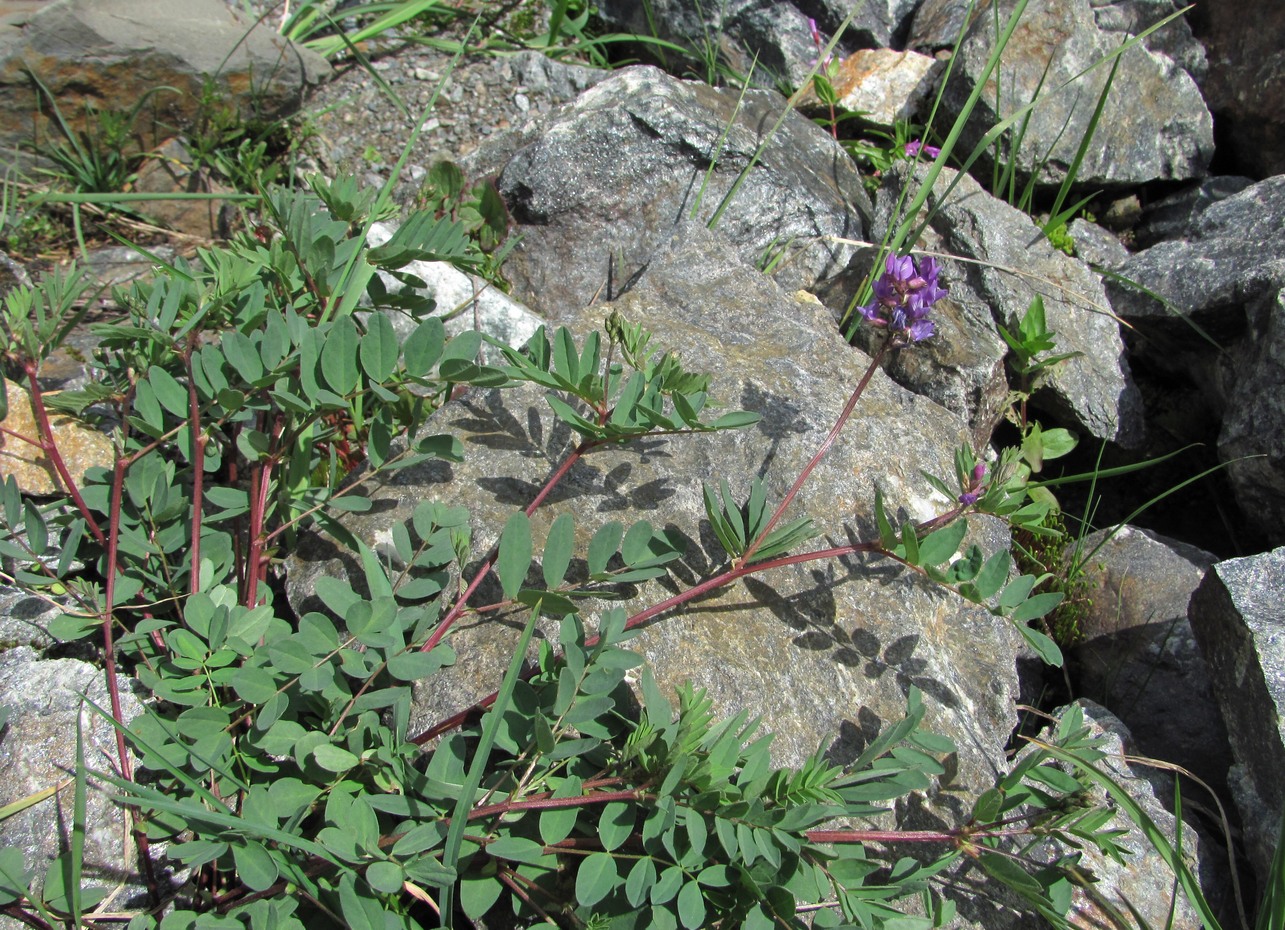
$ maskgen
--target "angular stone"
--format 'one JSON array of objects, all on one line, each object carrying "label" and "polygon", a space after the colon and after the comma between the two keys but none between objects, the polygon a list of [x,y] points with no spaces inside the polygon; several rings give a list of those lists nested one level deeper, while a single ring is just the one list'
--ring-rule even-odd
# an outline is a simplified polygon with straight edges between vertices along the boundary
[{"label": "angular stone", "polygon": [[[860,114],[864,121],[891,128],[898,120],[911,121],[923,112],[935,89],[937,78],[946,65],[932,57],[912,52],[898,52],[888,49],[859,50],[841,61],[832,83],[839,98],[835,111]],[[800,100],[800,105],[824,110],[810,88]]]},{"label": "angular stone", "polygon": [[[103,672],[91,664],[73,659],[40,660],[31,648],[19,647],[0,653],[0,705],[9,708],[8,724],[0,733],[0,807],[65,782],[65,787],[58,794],[0,821],[0,845],[20,849],[39,886],[50,861],[69,846],[73,794],[69,774],[75,768],[77,733],[83,736],[85,757],[94,766],[104,765],[102,760],[118,758],[114,728],[86,705],[86,699],[106,709],[111,704]],[[108,799],[108,791],[92,787],[87,794],[84,862],[87,885],[111,889],[124,882],[126,893],[117,902],[127,907],[140,890],[135,848],[120,808]],[[143,711],[129,679],[118,677],[124,723],[128,723]]]},{"label": "angular stone", "polygon": [[[778,119],[784,101],[772,92],[750,92],[737,113],[737,94],[671,78],[652,67],[623,69],[586,92],[548,124],[539,140],[519,151],[503,170],[498,185],[522,239],[504,267],[517,297],[547,318],[560,319],[595,299],[610,300],[627,290],[680,223],[698,206],[698,219],[708,223]],[[844,265],[852,249],[830,237],[861,238],[869,206],[854,165],[839,145],[818,127],[791,110],[717,223],[717,229],[749,264],[786,252],[774,275],[787,289],[810,285]]]},{"label": "angular stone", "polygon": [[[67,0],[43,7],[28,18],[21,30],[0,31],[0,151],[17,152],[18,147],[63,142],[50,106],[29,76],[36,74],[57,101],[62,116],[75,132],[86,129],[86,103],[99,110],[128,113],[146,99],[132,130],[141,150],[151,147],[161,123],[171,128],[188,124],[195,115],[206,77],[213,79],[216,92],[246,113],[269,119],[287,115],[300,105],[305,85],[318,82],[329,70],[329,64],[313,53],[293,45],[264,25],[253,28],[239,22],[221,0]],[[20,157],[30,161],[30,151]]]},{"label": "angular stone", "polygon": [[[1037,183],[1056,186],[1065,178],[1089,125],[1111,66],[1104,65],[1078,77],[1086,69],[1118,49],[1124,35],[1099,26],[1089,0],[1031,0],[1004,52],[1002,70],[992,72],[961,139],[967,153],[988,130],[1032,101],[1042,81],[1041,101],[1030,113],[1017,159],[1020,174],[1029,176],[1041,161]],[[1123,52],[1103,113],[1075,178],[1083,186],[1125,186],[1156,180],[1179,180],[1205,176],[1213,150],[1213,122],[1193,78],[1166,53],[1151,51],[1144,43]],[[973,20],[942,99],[944,126],[952,123],[980,80],[994,45],[994,17],[988,13]],[[1011,15],[1013,0],[999,3],[1001,25]],[[991,172],[988,153],[978,164],[985,174]],[[996,79],[1001,77],[1001,103],[996,112]]]},{"label": "angular stone", "polygon": [[[1097,550],[1083,569],[1084,588],[1081,602],[1086,606],[1077,631],[1082,640],[1069,651],[1069,667],[1075,682],[1075,692],[1109,708],[1133,732],[1140,753],[1183,766],[1214,787],[1223,788],[1231,761],[1225,726],[1214,698],[1210,676],[1187,617],[1189,600],[1216,557],[1199,549],[1159,537],[1146,530],[1125,526],[1112,536],[1106,530],[1086,536],[1079,548],[1085,557]],[[1173,713],[1179,703],[1183,713]]]},{"label": "angular stone", "polygon": [[1280,40],[1285,33],[1285,6],[1277,0],[1242,0],[1236,3],[1214,2],[1197,4],[1191,15],[1195,29],[1208,50],[1209,68],[1202,89],[1218,123],[1220,156],[1225,150],[1238,171],[1260,179],[1285,172],[1285,131],[1280,114],[1285,111],[1285,48]]},{"label": "angular stone", "polygon": [[[952,737],[960,749],[949,780],[951,791],[934,799],[941,816],[956,820],[968,813],[954,791],[978,790],[1005,764],[1003,750],[1014,721],[1016,631],[911,573],[885,563],[847,558],[781,567],[710,594],[656,621],[630,644],[648,657],[667,693],[686,679],[709,690],[720,715],[747,708],[775,733],[774,758],[797,764],[823,744],[837,761],[851,761],[880,727],[900,717],[911,685],[924,691],[929,726]],[[725,240],[698,224],[686,224],[612,308],[652,329],[657,349],[678,349],[687,368],[712,372],[711,395],[721,406],[759,411],[763,422],[744,431],[650,439],[622,448],[601,448],[577,463],[531,520],[539,540],[559,513],[575,513],[581,546],[602,523],[643,519],[683,534],[690,548],[673,573],[685,589],[728,564],[706,522],[699,483],[725,480],[743,497],[753,476],[763,475],[769,500],[778,500],[823,439],[870,360],[845,344],[822,306],[788,293],[738,259]],[[360,539],[379,539],[425,499],[445,499],[471,508],[476,553],[489,547],[514,509],[526,505],[571,446],[569,430],[551,419],[541,390],[524,387],[502,392],[470,392],[442,412],[442,428],[462,436],[465,462],[409,467],[373,493],[373,515],[345,515],[345,523]],[[918,476],[919,469],[947,475],[954,447],[965,438],[962,420],[876,375],[851,422],[800,493],[786,517],[811,516],[824,536],[813,545],[824,547],[871,533],[873,488],[882,488],[898,518],[925,519],[949,506]],[[511,619],[487,613],[460,626],[451,636],[462,661],[417,694],[416,726],[428,725],[492,690],[517,638]],[[314,578],[323,573],[360,577],[351,557],[315,540],[304,545],[287,563],[287,593],[296,610],[312,609]],[[659,602],[675,588],[668,582],[644,588],[622,605],[632,611]],[[593,307],[565,317],[577,333],[600,326],[606,308]],[[1007,543],[999,525],[984,519],[976,525],[988,552]]]},{"label": "angular stone", "polygon": [[[106,435],[67,416],[51,414],[50,421],[58,451],[73,479],[78,481],[87,469],[93,467],[113,467],[115,451]],[[0,474],[11,475],[25,493],[37,496],[49,496],[61,493],[62,485],[50,460],[37,446],[0,432]],[[11,382],[2,382],[0,388],[7,391],[9,412],[3,423],[5,429],[24,437],[37,438],[39,434],[29,392]]]},{"label": "angular stone", "polygon": [[1232,793],[1241,814],[1247,855],[1261,881],[1266,882],[1285,804],[1285,705],[1285,559],[1285,546],[1268,553],[1220,562],[1213,567],[1192,597],[1189,616],[1192,628],[1206,658],[1239,771],[1232,774]]},{"label": "angular stone", "polygon": [[[1072,927],[1093,928],[1119,926],[1118,914],[1131,914],[1140,926],[1164,926],[1184,930],[1202,930],[1203,922],[1177,884],[1173,870],[1129,816],[1110,799],[1103,788],[1094,788],[1085,800],[1092,805],[1117,807],[1114,817],[1100,828],[1125,831],[1115,842],[1125,853],[1123,864],[1108,857],[1090,843],[1084,843],[1077,869],[1095,879],[1090,891],[1075,887],[1068,917]],[[1172,846],[1177,842],[1177,824],[1172,812],[1173,782],[1168,773],[1128,762],[1121,756],[1133,752],[1131,731],[1113,713],[1089,700],[1078,700],[1070,707],[1079,707],[1091,738],[1098,740],[1098,749],[1108,754],[1094,766],[1123,788]],[[1225,871],[1188,824],[1183,824],[1181,849],[1183,861],[1200,882],[1207,896],[1221,897],[1228,882]],[[1043,843],[1028,851],[1032,857],[1051,861],[1066,854],[1065,847]],[[1060,723],[1070,708],[1062,708],[1054,713]],[[1051,727],[1040,736],[1048,738]],[[1192,793],[1184,789],[1184,799]]]},{"label": "angular stone", "polygon": [[764,87],[778,86],[783,81],[794,87],[800,87],[818,55],[808,20],[814,20],[826,43],[848,15],[853,17],[835,50],[838,58],[862,48],[901,48],[917,0],[866,0],[858,5],[846,0],[787,0],[778,3],[759,0],[719,0],[716,4],[699,0],[650,0],[645,5],[632,0],[603,0],[598,6],[599,15],[622,30],[668,39],[691,50],[692,57],[701,62],[714,53],[735,71],[746,76],[754,66],[754,85]]},{"label": "angular stone", "polygon": [[[226,193],[230,190],[220,184],[217,189],[208,171],[193,168],[191,155],[178,139],[168,139],[149,155],[133,184],[133,192],[162,194],[179,193]],[[226,214],[227,204],[216,200],[157,200],[139,204],[139,210],[153,221],[179,233],[200,239],[213,239],[227,236],[230,227]]]},{"label": "angular stone", "polygon": [[1250,178],[1235,176],[1219,176],[1210,178],[1168,196],[1145,207],[1140,223],[1134,228],[1135,244],[1139,249],[1148,248],[1163,240],[1180,239],[1192,234],[1197,220],[1210,206],[1238,193],[1255,183]]},{"label": "angular stone", "polygon": [[[934,254],[962,257],[961,263],[942,257],[943,281],[950,293],[934,316],[939,320],[938,334],[926,344],[927,352],[912,355],[914,369],[895,360],[890,370],[899,382],[967,417],[979,441],[987,441],[1001,411],[1006,389],[1002,365],[1008,349],[995,328],[1003,324],[1011,333],[1037,293],[1043,297],[1048,327],[1057,334],[1057,351],[1083,353],[1058,367],[1034,400],[1080,433],[1132,447],[1142,441],[1141,398],[1132,380],[1119,329],[1097,276],[1083,263],[1051,247],[1029,216],[986,193],[972,178],[944,168],[923,209],[934,213],[919,246]],[[878,199],[874,238],[879,239],[890,224],[904,184],[913,183],[908,200],[928,169],[922,165],[911,183],[908,164],[886,172]],[[826,284],[822,298],[838,311],[847,308],[869,270],[873,255],[862,253],[847,272]],[[858,339],[871,339],[868,332],[858,329]],[[947,188],[958,179],[948,198]]]},{"label": "angular stone", "polygon": [[1174,391],[1184,391],[1189,419],[1222,423],[1217,438],[1220,458],[1226,463],[1238,504],[1252,525],[1274,543],[1285,540],[1285,390],[1285,239],[1285,175],[1262,181],[1205,208],[1193,221],[1189,235],[1183,240],[1162,242],[1131,257],[1118,271],[1142,290],[1115,281],[1110,286],[1112,305],[1138,332],[1137,354],[1159,370],[1178,379]]}]

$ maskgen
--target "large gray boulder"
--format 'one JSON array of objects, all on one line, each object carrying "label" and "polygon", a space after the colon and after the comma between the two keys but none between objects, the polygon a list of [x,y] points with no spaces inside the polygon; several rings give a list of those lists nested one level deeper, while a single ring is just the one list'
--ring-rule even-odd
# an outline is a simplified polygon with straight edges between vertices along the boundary
[{"label": "large gray boulder", "polygon": [[1193,596],[1189,616],[1193,630],[1207,660],[1236,763],[1230,775],[1231,793],[1240,811],[1247,855],[1261,881],[1266,883],[1285,802],[1285,704],[1285,547],[1272,552],[1220,562],[1213,567]]},{"label": "large gray boulder", "polygon": [[1237,502],[1254,528],[1276,544],[1285,539],[1285,356],[1285,246],[1285,175],[1260,182],[1206,207],[1196,215],[1185,238],[1160,243],[1131,257],[1118,269],[1120,276],[1140,287],[1114,282],[1109,288],[1112,304],[1138,334],[1136,351],[1149,365],[1189,383],[1187,419],[1221,422],[1217,437],[1219,456],[1226,463]]},{"label": "large gray boulder", "polygon": [[[516,296],[547,318],[561,319],[598,297],[607,300],[622,294],[699,202],[698,219],[708,222],[776,121],[785,102],[772,92],[750,92],[738,114],[736,93],[674,79],[651,67],[623,69],[594,87],[549,121],[539,139],[515,153],[497,181],[522,241],[504,267]],[[776,274],[785,287],[809,286],[846,263],[852,249],[827,237],[861,238],[870,206],[850,158],[826,132],[790,111],[716,226],[718,231],[747,263],[756,263],[782,249],[787,253]]]},{"label": "large gray boulder", "polygon": [[[965,818],[970,793],[993,781],[1015,720],[1017,634],[1012,626],[887,561],[845,558],[783,567],[745,579],[655,620],[632,644],[649,659],[663,688],[670,690],[687,680],[710,691],[720,715],[746,708],[777,735],[772,745],[776,762],[795,764],[825,745],[838,762],[851,761],[881,727],[901,717],[911,686],[925,693],[929,727],[954,739],[959,751],[934,803],[940,818]],[[636,284],[609,308],[649,327],[659,347],[678,349],[687,368],[713,373],[711,396],[721,404],[758,411],[764,420],[745,431],[649,439],[624,448],[604,447],[577,463],[531,520],[538,540],[560,513],[574,513],[581,545],[605,522],[646,520],[682,534],[689,546],[670,582],[648,586],[623,604],[633,612],[713,575],[728,563],[705,520],[700,483],[725,480],[743,497],[754,476],[763,476],[769,501],[777,501],[815,451],[870,361],[844,343],[825,309],[806,294],[791,294],[740,261],[724,239],[699,224],[685,224],[655,256]],[[406,468],[375,492],[370,515],[345,515],[346,525],[361,539],[378,542],[426,498],[467,505],[473,514],[474,552],[486,551],[514,510],[527,505],[573,444],[568,429],[552,420],[542,390],[519,388],[501,392],[472,391],[442,411],[441,427],[464,439],[464,463]],[[879,487],[901,518],[926,519],[948,507],[918,472],[950,473],[952,450],[967,437],[962,420],[876,374],[852,421],[796,499],[788,518],[811,516],[824,536],[815,547],[841,545],[854,536],[870,538],[874,490]],[[417,695],[416,725],[426,726],[493,690],[516,640],[515,617],[485,613],[458,627],[451,640],[461,661]],[[361,577],[350,556],[316,539],[287,561],[287,593],[296,610],[317,609],[314,581],[322,573]],[[989,552],[1008,543],[1004,528],[985,517],[973,527]],[[608,307],[595,307],[564,316],[579,334],[600,326]]]},{"label": "large gray boulder", "polygon": [[[1037,183],[1056,186],[1064,179],[1088,128],[1111,65],[1076,76],[1120,47],[1126,32],[1159,20],[1163,6],[1133,15],[1104,18],[1089,0],[1031,0],[1005,51],[1001,67],[991,74],[961,140],[967,153],[993,125],[1030,103],[1038,90],[1044,97],[1031,112],[1016,163],[1025,177],[1038,170]],[[1076,177],[1083,186],[1126,186],[1157,180],[1180,180],[1205,176],[1213,151],[1213,122],[1192,76],[1167,53],[1142,44],[1124,51],[1103,114]],[[944,125],[951,124],[980,80],[995,43],[994,17],[988,12],[975,18],[960,49],[955,68],[942,99]],[[1001,25],[1012,12],[1014,0],[998,3]],[[983,157],[982,170],[989,174],[988,156]],[[1000,99],[996,110],[997,80]]]},{"label": "large gray boulder", "polygon": [[49,102],[38,89],[32,74],[50,90],[64,119],[76,130],[86,129],[86,104],[100,111],[130,112],[150,93],[132,129],[144,149],[193,119],[207,78],[222,101],[246,114],[271,119],[291,113],[301,104],[306,85],[318,82],[330,69],[318,55],[289,43],[265,24],[254,27],[237,19],[222,0],[60,0],[42,7],[18,28],[0,30],[0,150],[15,158],[19,146],[65,144]]},{"label": "large gray boulder", "polygon": [[[1036,295],[1042,295],[1048,327],[1057,334],[1057,351],[1082,353],[1059,367],[1034,399],[1080,434],[1135,447],[1143,435],[1141,399],[1130,372],[1120,331],[1098,277],[1083,263],[1051,247],[1028,215],[987,194],[974,179],[943,169],[923,209],[934,212],[920,245],[925,250],[963,259],[942,258],[943,282],[951,292],[937,315],[939,336],[914,355],[893,359],[888,370],[898,382],[968,418],[979,444],[985,443],[1001,415],[1007,390],[1003,361],[1008,351],[996,328],[1000,324],[1012,332]],[[894,209],[908,184],[907,202],[913,198],[927,171],[923,165],[912,178],[908,164],[887,172],[878,198],[873,238],[879,240],[896,220]],[[847,271],[826,284],[821,292],[827,303],[840,313],[850,305],[871,265],[873,254],[863,251]],[[947,189],[956,178],[958,182],[947,197]]]}]

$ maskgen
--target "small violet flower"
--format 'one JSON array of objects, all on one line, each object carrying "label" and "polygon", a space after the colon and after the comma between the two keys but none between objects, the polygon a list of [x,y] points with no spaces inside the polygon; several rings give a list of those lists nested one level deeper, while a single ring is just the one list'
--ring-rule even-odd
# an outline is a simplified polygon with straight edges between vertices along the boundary
[{"label": "small violet flower", "polygon": [[828,69],[832,62],[832,56],[828,55],[823,59],[819,57],[825,46],[825,41],[820,33],[815,18],[809,18],[808,23],[811,36],[814,44],[818,51],[818,58],[817,63],[820,69],[824,71]]},{"label": "small violet flower", "polygon": [[983,496],[985,489],[983,484],[987,471],[985,463],[979,462],[974,468],[972,474],[970,488],[958,497],[958,502],[963,505],[970,506],[974,504]]},{"label": "small violet flower", "polygon": [[939,268],[934,258],[925,256],[917,265],[910,256],[900,257],[889,253],[885,265],[885,271],[873,284],[874,296],[868,304],[859,308],[859,312],[871,325],[886,328],[899,344],[918,342],[928,338],[935,333],[934,323],[928,317],[932,305],[947,294],[947,290],[938,285]]},{"label": "small violet flower", "polygon": [[940,153],[940,148],[925,144],[922,140],[916,139],[904,144],[904,153],[907,158],[913,159],[922,152],[925,157],[935,159]]}]

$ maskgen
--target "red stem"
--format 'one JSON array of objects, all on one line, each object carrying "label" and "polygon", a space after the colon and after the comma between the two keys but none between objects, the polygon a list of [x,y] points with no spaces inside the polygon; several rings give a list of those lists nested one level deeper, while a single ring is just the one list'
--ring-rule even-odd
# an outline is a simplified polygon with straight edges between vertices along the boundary
[{"label": "red stem", "polygon": [[98,522],[88,508],[57,447],[47,411],[43,403],[42,392],[36,377],[37,371],[35,362],[29,359],[24,366],[29,383],[32,408],[37,426],[41,434],[41,440],[37,444],[49,459],[68,494],[85,520],[99,545],[104,548],[108,545]]},{"label": "red stem", "polygon": [[[421,648],[424,653],[430,651],[436,646],[465,611],[472,596],[493,567],[498,555],[498,541],[488,554],[467,587]],[[582,456],[597,444],[586,440],[580,443],[563,461],[548,479],[524,511],[529,518]]]},{"label": "red stem", "polygon": [[737,561],[743,564],[750,562],[753,555],[775,527],[786,509],[792,501],[817,465],[827,452],[850,417],[874,373],[878,369],[890,343],[886,340],[874,357],[821,446],[797,477],[767,524]]}]

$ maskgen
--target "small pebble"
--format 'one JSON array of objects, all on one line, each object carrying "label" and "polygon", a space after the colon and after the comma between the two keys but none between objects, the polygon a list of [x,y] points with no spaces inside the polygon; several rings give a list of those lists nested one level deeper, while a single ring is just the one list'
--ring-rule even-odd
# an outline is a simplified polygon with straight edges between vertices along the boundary
[{"label": "small pebble", "polygon": [[524,113],[529,111],[531,105],[529,97],[523,93],[517,93],[514,97],[514,103],[518,110]]}]

